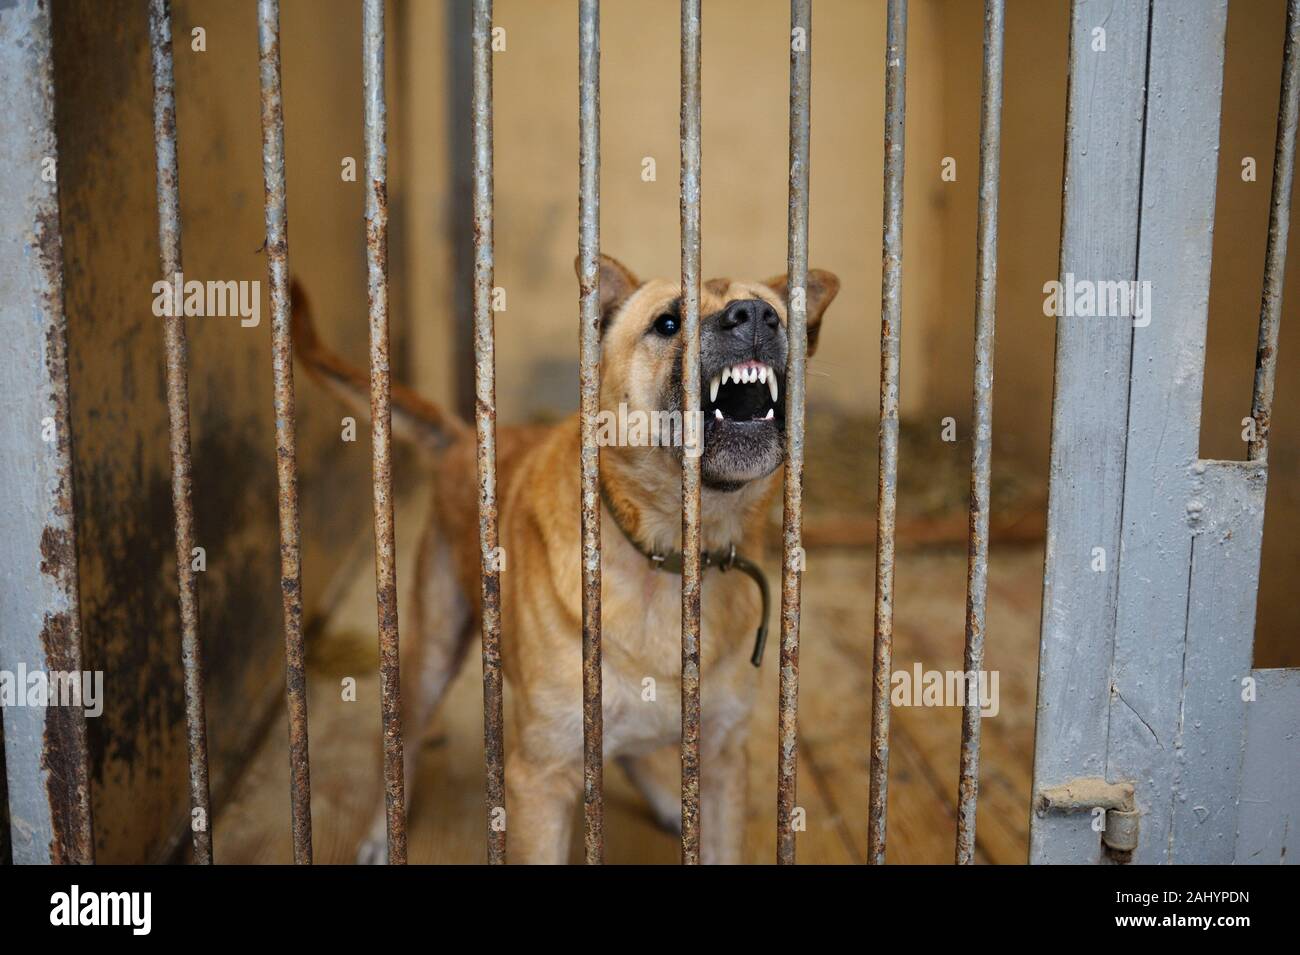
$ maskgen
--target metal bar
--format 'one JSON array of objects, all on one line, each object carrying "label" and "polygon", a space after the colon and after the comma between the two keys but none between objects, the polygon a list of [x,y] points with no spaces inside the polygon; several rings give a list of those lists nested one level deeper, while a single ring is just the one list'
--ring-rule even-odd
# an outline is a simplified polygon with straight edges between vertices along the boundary
[{"label": "metal bar", "polygon": [[1273,172],[1265,267],[1252,402],[1252,417],[1255,423],[1254,436],[1248,447],[1248,460],[1267,460],[1268,443],[1275,386],[1277,353],[1282,307],[1289,228],[1292,183],[1295,164],[1295,143],[1300,114],[1300,55],[1296,52],[1300,39],[1300,0],[1288,0],[1282,79]]},{"label": "metal bar", "polygon": [[596,433],[600,402],[599,175],[600,167],[599,88],[599,0],[579,0],[580,193],[579,209],[580,303],[581,494],[583,588],[582,599],[584,782],[584,841],[586,862],[597,865],[603,861],[603,724],[601,670],[601,506],[598,447]]},{"label": "metal bar", "polygon": [[472,33],[473,63],[472,103],[474,258],[473,310],[474,318],[477,466],[479,486],[479,531],[481,554],[481,607],[488,858],[491,864],[506,863],[506,830],[498,820],[505,807],[503,716],[503,691],[500,646],[500,590],[496,479],[494,322],[491,304],[494,271],[493,206],[492,75],[492,0],[474,0]]},{"label": "metal bar", "polygon": [[[0,197],[0,394],[5,395],[0,439],[0,538],[5,548],[4,571],[0,576],[0,607],[5,611],[0,632],[0,669],[11,674],[22,671],[76,675],[82,671],[81,632],[70,411],[67,324],[63,293],[64,272],[57,184],[45,173],[57,167],[50,5],[36,0],[22,0],[0,14],[0,97],[6,105],[6,122],[0,129],[0,165],[11,177]],[[84,707],[74,705],[16,706],[5,709],[0,762],[0,796],[9,811],[0,810],[0,827],[12,830],[12,842],[0,834],[0,862],[39,863],[92,863],[94,850]]]},{"label": "metal bar", "polygon": [[876,546],[875,611],[868,846],[869,863],[884,864],[885,857],[889,743],[889,688],[892,664],[894,559],[898,453],[899,358],[902,309],[902,238],[907,0],[888,0],[885,87],[884,176],[881,329],[881,371],[878,452],[879,461]]},{"label": "metal bar", "polygon": [[[694,437],[702,441],[700,422],[700,351],[699,328],[700,286],[701,90],[701,22],[700,0],[681,0],[680,214],[681,218],[681,277],[684,434],[690,449],[691,428],[700,429]],[[700,642],[701,544],[700,517],[701,471],[699,454],[686,453],[682,460],[682,523],[681,706],[681,774],[682,864],[700,864]]]},{"label": "metal bar", "polygon": [[384,777],[389,864],[405,864],[407,851],[400,702],[398,611],[396,586],[395,539],[392,492],[389,336],[387,281],[387,121],[384,76],[384,0],[363,0],[363,65],[366,186],[365,210],[368,278],[370,383],[372,434],[372,470],[374,505],[376,588],[379,636]]},{"label": "metal bar", "polygon": [[[200,646],[197,583],[191,562],[194,543],[186,329],[178,300],[173,300],[172,314],[164,318],[167,390],[173,503],[188,747],[194,861],[207,865],[212,862],[211,823],[202,651]],[[178,282],[182,268],[178,162],[170,0],[150,0],[149,15],[154,95],[154,125],[161,266],[165,280]]]},{"label": "metal bar", "polygon": [[984,15],[984,56],[981,108],[980,165],[977,243],[977,293],[973,393],[972,452],[969,519],[967,593],[964,666],[967,682],[963,711],[958,796],[956,864],[971,864],[974,860],[979,771],[981,721],[978,676],[983,667],[988,574],[989,528],[996,292],[1004,15],[1004,0],[986,0]]},{"label": "metal bar", "polygon": [[266,243],[270,292],[280,542],[281,584],[285,634],[287,708],[289,721],[292,835],[295,864],[312,863],[311,805],[306,678],[303,638],[295,401],[290,316],[283,106],[281,77],[279,0],[258,0],[259,67],[262,110],[262,152],[265,193]]},{"label": "metal bar", "polygon": [[799,632],[801,607],[803,474],[805,409],[805,369],[807,349],[806,307],[811,63],[811,0],[791,0],[787,315],[788,347],[785,387],[786,395],[786,458],[784,475],[780,669],[778,731],[777,862],[790,865],[796,862],[795,834],[792,823],[797,791]]}]

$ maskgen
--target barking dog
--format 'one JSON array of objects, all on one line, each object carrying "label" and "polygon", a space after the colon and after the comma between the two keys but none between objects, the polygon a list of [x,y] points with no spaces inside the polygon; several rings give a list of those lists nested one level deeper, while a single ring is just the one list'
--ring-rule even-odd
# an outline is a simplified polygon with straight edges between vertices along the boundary
[{"label": "barking dog", "polygon": [[[507,845],[512,862],[558,863],[566,861],[582,787],[580,492],[580,422],[576,413],[555,426],[498,429],[499,540],[509,559],[502,581],[502,662],[508,686],[505,733]],[[656,441],[601,448],[602,522],[602,673],[605,758],[618,760],[662,826],[680,828],[680,794],[649,771],[648,755],[680,741],[680,577],[655,565],[646,555],[677,554],[681,539],[681,448]],[[707,553],[755,552],[783,456],[787,279],[783,276],[766,282],[713,279],[701,288],[702,542]],[[415,627],[403,632],[401,668],[406,791],[410,802],[420,739],[478,630],[480,558],[474,428],[396,384],[392,396],[393,434],[426,450],[434,468],[433,512],[418,550]],[[760,615],[756,589],[743,575],[707,569],[702,584],[701,856],[705,863],[741,862],[747,786],[745,746],[756,682],[749,652]],[[679,287],[665,280],[639,281],[615,259],[601,256],[601,413],[679,414],[683,403]],[[309,374],[364,414],[368,413],[368,377],[336,356],[319,339],[295,287],[295,347]],[[811,269],[806,286],[808,353],[816,348],[823,313],[839,289],[835,275]],[[377,863],[385,857],[383,804],[358,859]],[[647,677],[654,681],[654,701],[642,699]]]}]

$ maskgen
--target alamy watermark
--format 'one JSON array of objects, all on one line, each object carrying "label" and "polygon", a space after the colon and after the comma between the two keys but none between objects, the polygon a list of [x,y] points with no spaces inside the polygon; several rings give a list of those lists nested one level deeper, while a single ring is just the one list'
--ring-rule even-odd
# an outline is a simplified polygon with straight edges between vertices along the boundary
[{"label": "alamy watermark", "polygon": [[981,717],[995,717],[1000,709],[999,691],[1000,671],[952,671],[924,670],[920,662],[916,662],[910,671],[905,669],[895,670],[891,675],[890,702],[894,706],[964,707],[969,699],[978,703]]},{"label": "alamy watermark", "polygon": [[1051,280],[1043,285],[1044,300],[1043,314],[1050,317],[1121,317],[1132,318],[1134,328],[1146,328],[1151,322],[1151,281],[1077,279],[1073,273],[1065,273],[1063,281]]},{"label": "alamy watermark", "polygon": [[103,671],[48,671],[37,669],[30,670],[21,661],[15,671],[0,670],[0,708],[27,707],[83,707],[87,717],[99,717],[103,711]]},{"label": "alamy watermark", "polygon": [[261,297],[261,284],[259,280],[210,280],[205,282],[197,280],[185,280],[183,272],[176,272],[169,281],[164,279],[153,283],[153,314],[158,317],[239,317],[241,326],[250,328],[260,325]]},{"label": "alamy watermark", "polygon": [[616,411],[602,410],[595,416],[595,443],[603,447],[623,446],[638,447],[682,447],[687,457],[698,457],[702,452],[702,417],[699,412],[665,411],[661,410],[649,411],[629,409],[625,403],[620,403]]}]

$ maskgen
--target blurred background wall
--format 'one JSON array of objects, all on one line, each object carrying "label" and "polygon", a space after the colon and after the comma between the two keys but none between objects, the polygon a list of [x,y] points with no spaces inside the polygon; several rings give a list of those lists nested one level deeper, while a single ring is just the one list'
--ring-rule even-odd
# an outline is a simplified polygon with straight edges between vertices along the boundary
[{"label": "blurred background wall", "polygon": [[[91,723],[96,827],[101,862],[168,858],[186,833],[185,760],[160,324],[149,312],[158,259],[146,6],[134,0],[55,0],[54,11],[60,188],[66,259],[83,610],[88,665],[112,674],[106,715]],[[262,324],[250,330],[227,318],[190,321],[196,519],[209,566],[199,580],[215,798],[229,785],[283,690],[270,364],[254,0],[175,0],[176,72],[186,275],[263,282]],[[559,416],[576,408],[577,26],[572,0],[495,0],[506,48],[495,55],[496,284],[507,290],[507,310],[497,316],[498,403],[503,422]],[[912,0],[908,42],[902,410],[909,422],[938,434],[942,417],[957,418],[961,440],[945,447],[965,464],[972,345],[981,7],[979,0]],[[815,4],[810,260],[843,280],[809,373],[810,413],[845,420],[845,442],[863,449],[863,484],[872,484],[878,373],[884,0],[820,0]],[[466,131],[456,123],[470,92],[452,83],[453,64],[468,42],[463,0],[390,0],[388,40],[393,331],[396,374],[447,404],[464,392],[464,281],[457,278],[456,210],[464,203]],[[1057,275],[1068,17],[1067,0],[1008,0],[995,421],[995,483],[1013,467],[1045,477],[1050,431],[1054,326],[1042,313],[1042,284]],[[324,336],[358,364],[366,358],[359,7],[354,0],[283,0],[282,26],[291,268],[309,290]],[[781,0],[709,0],[704,5],[704,273],[769,277],[785,268],[789,5]],[[1238,0],[1230,10],[1202,454],[1244,458],[1240,420],[1248,413],[1280,69],[1284,0]],[[678,5],[675,0],[607,0],[602,9],[602,247],[644,277],[678,273]],[[370,498],[368,422],[358,420],[358,441],[340,441],[341,407],[300,377],[298,395],[306,606],[321,611],[353,541],[368,534]],[[1300,350],[1282,334],[1256,655],[1258,665],[1300,664],[1290,580],[1300,562]],[[1300,296],[1300,255],[1290,256],[1289,302]],[[340,178],[344,157],[357,159],[358,182]],[[1256,181],[1241,180],[1244,156],[1257,159]],[[190,48],[193,28],[205,29],[205,51]],[[956,160],[955,182],[940,177],[946,156]],[[417,473],[402,461],[399,481]]]}]

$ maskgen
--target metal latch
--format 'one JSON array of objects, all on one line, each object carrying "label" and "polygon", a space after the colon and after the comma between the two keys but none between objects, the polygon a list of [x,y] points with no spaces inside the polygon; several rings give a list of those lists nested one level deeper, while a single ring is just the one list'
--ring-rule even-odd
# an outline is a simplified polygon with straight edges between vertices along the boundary
[{"label": "metal latch", "polygon": [[1129,862],[1138,844],[1140,814],[1134,801],[1134,785],[1129,782],[1111,783],[1101,778],[1079,778],[1065,784],[1041,790],[1035,800],[1035,811],[1041,816],[1050,812],[1065,813],[1093,813],[1098,809],[1104,810],[1104,827],[1101,834],[1101,841],[1109,856],[1120,864]]}]

